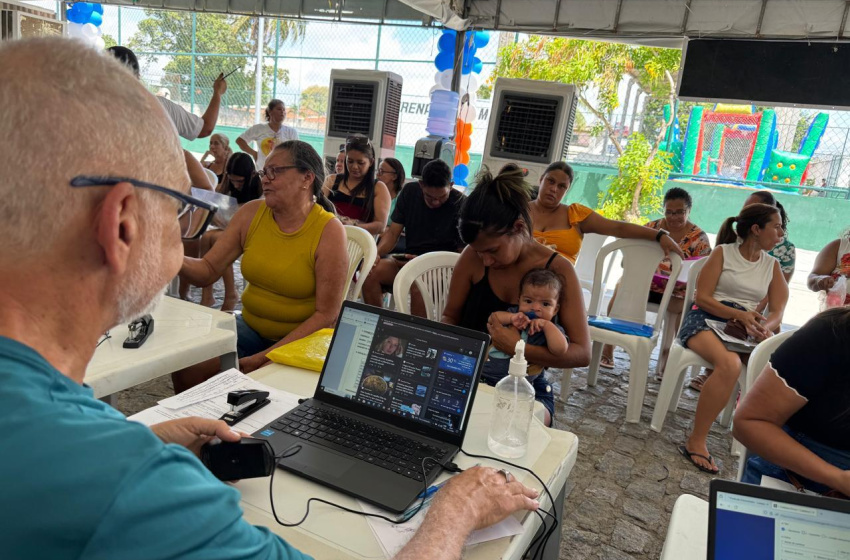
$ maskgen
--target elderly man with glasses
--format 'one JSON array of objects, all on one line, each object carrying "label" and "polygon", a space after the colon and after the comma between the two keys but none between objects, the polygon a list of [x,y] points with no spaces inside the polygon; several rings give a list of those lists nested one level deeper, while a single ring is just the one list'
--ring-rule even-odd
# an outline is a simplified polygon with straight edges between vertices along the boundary
[{"label": "elderly man with glasses", "polygon": [[[4,437],[0,476],[5,483],[0,499],[0,555],[5,559],[190,559],[305,558],[270,531],[245,523],[238,505],[239,493],[215,479],[193,454],[214,435],[229,442],[241,438],[220,421],[189,418],[148,427],[129,421],[102,402],[83,384],[86,367],[103,332],[149,310],[182,263],[180,237],[201,235],[213,209],[185,195],[190,186],[175,132],[160,104],[118,62],[74,40],[53,38],[2,42],[0,56],[0,148],[6,159],[0,169],[0,234],[4,241],[0,254],[0,425]],[[535,493],[491,468],[468,470],[442,489],[422,527],[400,557],[425,559],[458,557],[467,534],[522,508],[536,509]],[[59,117],[44,107],[63,106]]]}]

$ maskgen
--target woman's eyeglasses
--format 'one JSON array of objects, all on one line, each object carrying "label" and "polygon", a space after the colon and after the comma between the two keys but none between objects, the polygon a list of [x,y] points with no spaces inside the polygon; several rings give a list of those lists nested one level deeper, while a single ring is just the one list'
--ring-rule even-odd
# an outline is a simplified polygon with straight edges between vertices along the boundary
[{"label": "woman's eyeglasses", "polygon": [[153,190],[174,198],[178,203],[178,210],[177,217],[181,232],[181,237],[185,240],[194,240],[200,238],[209,226],[218,209],[216,205],[207,202],[166,187],[130,178],[107,176],[82,176],[72,178],[69,185],[74,188],[87,187],[114,186],[120,183],[129,183],[135,187]]},{"label": "woman's eyeglasses", "polygon": [[681,217],[685,215],[686,214],[686,210],[681,210],[671,211],[665,210],[664,214],[665,214],[666,217]]},{"label": "woman's eyeglasses", "polygon": [[260,178],[266,178],[270,181],[274,180],[276,176],[286,170],[294,168],[300,168],[297,166],[290,165],[286,166],[273,166],[265,167],[257,172]]},{"label": "woman's eyeglasses", "polygon": [[379,168],[377,171],[377,175],[382,175],[391,174],[395,175],[398,174],[394,171],[390,171],[384,170]]}]

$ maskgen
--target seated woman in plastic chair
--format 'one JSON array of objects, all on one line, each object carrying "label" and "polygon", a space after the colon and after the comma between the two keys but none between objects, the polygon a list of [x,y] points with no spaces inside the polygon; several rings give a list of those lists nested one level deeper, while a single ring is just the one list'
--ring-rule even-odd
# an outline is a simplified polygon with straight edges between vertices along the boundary
[{"label": "seated woman in plastic chair", "polygon": [[[345,229],[333,213],[333,206],[321,191],[325,163],[307,142],[292,140],[278,145],[268,156],[261,174],[265,199],[249,202],[238,210],[216,244],[202,259],[184,258],[182,272],[196,285],[204,286],[215,282],[229,265],[242,255],[242,272],[249,286],[243,294],[243,313],[237,317],[237,352],[241,371],[250,372],[268,363],[266,354],[272,349],[302,338],[324,328],[332,326],[340,310],[348,267]],[[219,359],[214,359],[172,374],[176,393],[189,388],[216,374],[220,369]]]},{"label": "seated woman in plastic chair", "polygon": [[[814,292],[827,291],[833,288],[839,277],[843,276],[850,281],[850,227],[842,233],[840,238],[830,242],[818,253],[812,270],[807,279],[807,287]],[[850,305],[850,290],[848,290],[844,300],[845,305]]]},{"label": "seated woman in plastic chair", "polygon": [[[677,187],[669,190],[664,197],[664,218],[648,222],[645,227],[669,232],[670,237],[679,244],[686,260],[706,256],[711,253],[711,246],[707,235],[700,227],[690,222],[689,217],[692,206],[692,198],[686,190]],[[685,285],[677,285],[668,306],[667,319],[675,330],[678,326],[683,309]],[[648,297],[650,303],[660,304],[666,283],[653,281]],[[613,355],[614,347],[610,345],[604,345],[599,366],[606,369],[612,369],[614,365]],[[658,266],[657,276],[670,277],[670,261],[666,259]],[[663,348],[659,357],[660,365],[657,371],[663,371],[670,348]],[[616,290],[608,306],[609,315],[617,293]]]},{"label": "seated woman in plastic chair", "polygon": [[[715,366],[714,374],[706,381],[699,398],[691,433],[686,442],[679,450],[692,464],[702,471],[714,474],[719,471],[707,448],[707,435],[713,422],[729,401],[741,370],[742,359],[740,355],[727,349],[719,337],[705,321],[709,319],[725,322],[734,319],[743,323],[748,335],[759,341],[769,337],[780,324],[788,297],[788,288],[777,260],[766,253],[778,243],[783,234],[781,219],[777,208],[762,203],[744,207],[739,215],[725,220],[717,236],[717,247],[713,250],[699,276],[694,307],[685,314],[678,336],[681,344]],[[755,310],[766,296],[769,302],[769,315],[765,318]]]},{"label": "seated woman in plastic chair", "polygon": [[774,352],[767,366],[739,405],[734,418],[734,436],[751,452],[744,467],[743,482],[759,485],[764,475],[779,479],[821,494],[834,490],[850,497],[850,363],[850,307],[830,309],[818,315],[797,331]]}]

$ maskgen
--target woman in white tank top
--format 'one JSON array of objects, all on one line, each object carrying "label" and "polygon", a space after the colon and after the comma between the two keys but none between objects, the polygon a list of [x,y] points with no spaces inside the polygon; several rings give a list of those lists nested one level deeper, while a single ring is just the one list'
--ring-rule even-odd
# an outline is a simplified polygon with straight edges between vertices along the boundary
[{"label": "woman in white tank top", "polygon": [[[850,279],[850,228],[844,232],[841,238],[835,240],[826,245],[818,254],[812,271],[808,278],[808,286],[810,290],[815,291],[828,290],[834,286],[835,282],[841,274]],[[845,305],[850,305],[850,292],[845,299]]]},{"label": "woman in white tank top", "polygon": [[[718,336],[706,325],[706,319],[725,321],[736,319],[744,324],[749,335],[760,341],[770,336],[780,325],[788,297],[788,288],[778,261],[767,254],[780,240],[784,234],[778,208],[765,204],[754,204],[744,207],[738,216],[728,218],[723,224],[717,236],[717,246],[710,255],[698,278],[694,309],[687,311],[678,334],[680,343],[714,365],[714,373],[705,381],[698,402],[692,431],[685,445],[679,447],[679,451],[699,469],[711,473],[717,473],[718,469],[708,451],[706,439],[712,423],[730,399],[741,369],[742,361],[739,355],[727,349]],[[769,315],[764,317],[756,311],[757,306],[766,296],[768,300]]]}]

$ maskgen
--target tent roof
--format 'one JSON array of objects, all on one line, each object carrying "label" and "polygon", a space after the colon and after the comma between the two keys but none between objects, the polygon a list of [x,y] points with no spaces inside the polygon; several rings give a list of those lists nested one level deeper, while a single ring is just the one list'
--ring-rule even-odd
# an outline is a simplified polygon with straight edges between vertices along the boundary
[{"label": "tent roof", "polygon": [[681,47],[683,37],[725,37],[743,39],[814,39],[829,40],[844,39],[850,2],[843,0],[104,0],[107,4],[204,12],[258,15],[312,20],[419,25],[444,24],[455,29],[474,28],[602,39],[659,46]]}]

